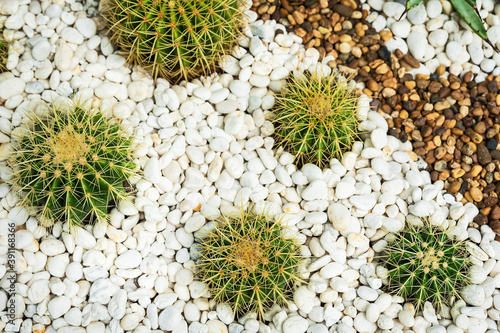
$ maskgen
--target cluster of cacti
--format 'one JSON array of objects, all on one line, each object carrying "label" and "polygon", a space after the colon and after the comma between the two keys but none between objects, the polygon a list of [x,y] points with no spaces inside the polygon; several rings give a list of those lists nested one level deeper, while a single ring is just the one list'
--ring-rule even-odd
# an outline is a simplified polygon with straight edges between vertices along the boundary
[{"label": "cluster of cacti", "polygon": [[6,41],[5,41],[0,32],[0,73],[2,73],[6,71],[6,66],[8,54],[8,46]]},{"label": "cluster of cacti", "polygon": [[326,76],[317,71],[313,73],[306,72],[302,75],[292,76],[288,79],[286,85],[275,97],[275,104],[273,110],[273,121],[275,128],[275,143],[277,147],[281,146],[296,157],[296,163],[299,167],[307,163],[313,163],[322,168],[328,167],[332,158],[340,158],[343,152],[351,149],[353,143],[358,137],[358,121],[357,117],[358,99],[355,90],[351,88],[348,82],[341,74],[335,73]]},{"label": "cluster of cacti", "polygon": [[227,55],[231,53],[242,33],[244,22],[244,16],[241,8],[241,0],[152,0],[148,1],[138,0],[107,0],[104,4],[104,14],[111,32],[111,42],[124,52],[129,63],[136,64],[151,72],[154,78],[161,77],[175,83],[182,79],[189,79],[202,75],[210,74]]},{"label": "cluster of cacti", "polygon": [[416,310],[421,309],[425,302],[430,302],[438,311],[444,305],[450,306],[454,300],[460,299],[460,290],[470,282],[468,272],[471,264],[468,253],[462,241],[458,241],[446,231],[432,225],[425,219],[422,225],[414,226],[407,222],[407,227],[403,230],[396,234],[390,234],[388,238],[389,244],[384,250],[382,260],[388,270],[388,281],[387,288],[389,292],[402,297],[415,304]]},{"label": "cluster of cacti", "polygon": [[287,230],[283,227],[281,219],[276,219],[263,213],[257,213],[249,207],[236,215],[228,216],[222,214],[215,222],[213,230],[208,231],[206,236],[200,241],[200,259],[197,268],[200,279],[206,283],[216,303],[227,303],[232,307],[236,315],[243,315],[247,313],[255,313],[261,318],[274,304],[287,305],[292,297],[294,289],[302,282],[299,267],[302,263],[302,257],[300,253],[300,247],[291,237],[286,235]]},{"label": "cluster of cacti", "polygon": [[8,163],[15,172],[12,181],[14,188],[23,196],[23,205],[38,208],[41,226],[50,229],[57,222],[62,222],[65,228],[71,231],[85,223],[106,222],[109,203],[114,200],[128,200],[127,180],[136,175],[136,164],[131,160],[133,143],[123,128],[117,123],[103,115],[100,109],[91,107],[90,102],[80,103],[74,99],[68,102],[41,106],[44,111],[27,111],[28,120],[24,124],[24,128],[14,136],[13,153]]},{"label": "cluster of cacti", "polygon": [[[498,48],[488,39],[487,31],[480,16],[479,12],[477,8],[477,0],[450,0],[451,4],[472,30],[479,36],[484,40],[497,52],[499,52]],[[406,0],[406,8],[401,17],[409,10],[423,3],[424,0]]]}]

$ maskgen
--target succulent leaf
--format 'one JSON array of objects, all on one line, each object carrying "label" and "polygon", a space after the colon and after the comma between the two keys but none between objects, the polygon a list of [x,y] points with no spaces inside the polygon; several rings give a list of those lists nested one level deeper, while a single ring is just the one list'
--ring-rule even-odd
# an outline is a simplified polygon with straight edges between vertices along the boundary
[{"label": "succulent leaf", "polygon": [[13,188],[23,196],[23,204],[38,209],[41,225],[50,229],[57,221],[62,221],[67,229],[71,231],[87,222],[107,222],[107,210],[112,200],[127,200],[129,194],[123,183],[137,176],[135,163],[131,161],[134,145],[131,139],[120,126],[104,116],[101,111],[90,107],[89,103],[81,103],[75,99],[65,104],[43,105],[44,110],[42,116],[36,111],[27,111],[28,120],[24,123],[24,127],[14,138],[14,150],[9,160],[9,165],[15,172],[12,180]]},{"label": "succulent leaf", "polygon": [[187,80],[202,75],[206,75],[215,70],[218,65],[233,49],[242,34],[244,23],[241,0],[106,0],[104,4],[104,14],[111,32],[110,40],[128,56],[128,62],[142,67],[151,72],[154,78],[161,77],[175,83],[183,79]]},{"label": "succulent leaf", "polygon": [[213,230],[208,231],[200,243],[200,258],[197,268],[200,279],[206,283],[216,303],[226,303],[232,306],[236,315],[243,315],[247,313],[256,313],[261,319],[265,312],[271,308],[274,303],[281,305],[287,305],[295,288],[302,282],[300,269],[303,259],[300,252],[300,247],[292,238],[285,235],[282,219],[276,219],[264,213],[257,213],[251,208],[241,211],[236,215],[220,215],[215,222]]}]

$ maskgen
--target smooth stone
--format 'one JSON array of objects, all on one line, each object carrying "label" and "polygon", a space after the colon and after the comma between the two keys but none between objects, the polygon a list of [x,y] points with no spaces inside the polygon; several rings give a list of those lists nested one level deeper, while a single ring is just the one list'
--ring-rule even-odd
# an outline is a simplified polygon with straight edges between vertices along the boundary
[{"label": "smooth stone", "polygon": [[297,316],[292,316],[285,320],[283,323],[282,330],[283,328],[283,333],[305,333],[308,327],[308,321],[300,316],[295,315]]},{"label": "smooth stone", "polygon": [[140,253],[136,250],[128,250],[116,258],[114,263],[117,268],[122,269],[129,269],[134,268],[139,266],[142,260],[142,257]]},{"label": "smooth stone", "polygon": [[1,82],[0,83],[0,98],[6,100],[16,95],[20,95],[24,91],[26,84],[22,79],[18,78],[10,78]]},{"label": "smooth stone", "polygon": [[171,331],[172,330],[181,322],[182,318],[182,314],[180,310],[176,307],[174,306],[169,306],[163,310],[160,314],[158,318],[158,323],[160,328],[163,330]]},{"label": "smooth stone", "polygon": [[90,38],[96,34],[97,27],[94,21],[91,19],[83,17],[76,20],[75,25],[76,29],[86,38]]}]

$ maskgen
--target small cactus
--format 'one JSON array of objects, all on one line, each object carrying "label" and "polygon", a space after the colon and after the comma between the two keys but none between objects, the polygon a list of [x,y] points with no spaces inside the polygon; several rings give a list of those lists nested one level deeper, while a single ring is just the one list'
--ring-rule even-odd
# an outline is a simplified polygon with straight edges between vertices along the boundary
[{"label": "small cactus", "polygon": [[453,301],[460,298],[459,294],[462,288],[470,282],[468,273],[471,263],[464,242],[456,240],[448,232],[430,224],[426,219],[421,226],[414,226],[407,222],[407,227],[403,230],[396,234],[391,234],[387,237],[389,245],[384,249],[382,259],[388,271],[388,291],[409,301],[414,303],[417,311],[423,307],[424,303],[428,301],[439,311],[443,305],[451,306]]},{"label": "small cactus", "polygon": [[0,73],[2,73],[6,71],[8,69],[6,68],[8,53],[8,47],[7,43],[3,38],[0,32]]},{"label": "small cactus", "polygon": [[161,77],[175,83],[183,79],[187,80],[202,75],[206,75],[214,71],[217,66],[233,49],[242,34],[244,23],[244,16],[241,8],[242,0],[109,0],[105,0],[104,5],[104,16],[108,23],[111,34],[110,40],[127,55],[129,63],[136,64],[151,72],[154,78]]},{"label": "small cactus", "polygon": [[222,214],[215,222],[213,230],[208,231],[201,241],[200,248],[200,260],[197,266],[199,276],[207,285],[216,302],[229,304],[237,315],[256,312],[260,319],[274,304],[287,305],[295,288],[302,282],[299,267],[302,263],[302,257],[300,253],[300,246],[291,238],[285,234],[287,230],[283,228],[282,219],[275,219],[265,214],[257,213],[249,208],[236,215],[228,216]]},{"label": "small cactus", "polygon": [[354,90],[350,89],[348,81],[337,72],[326,76],[317,71],[312,73],[307,72],[302,75],[291,76],[288,80],[286,86],[276,95],[272,118],[275,128],[274,134],[276,147],[282,146],[287,151],[296,157],[296,164],[300,167],[307,163],[313,163],[322,168],[328,167],[332,158],[340,158],[342,153],[351,149],[353,143],[358,137],[358,121],[357,117],[358,99]]},{"label": "small cactus", "polygon": [[131,159],[133,143],[121,126],[107,118],[97,109],[73,99],[61,104],[41,105],[43,112],[27,111],[28,120],[14,137],[13,151],[8,164],[15,171],[12,180],[13,186],[23,197],[23,205],[38,208],[41,226],[50,229],[56,222],[61,221],[66,229],[71,231],[87,222],[107,222],[107,211],[112,200],[126,200],[128,195],[126,181],[135,175],[136,164]]}]

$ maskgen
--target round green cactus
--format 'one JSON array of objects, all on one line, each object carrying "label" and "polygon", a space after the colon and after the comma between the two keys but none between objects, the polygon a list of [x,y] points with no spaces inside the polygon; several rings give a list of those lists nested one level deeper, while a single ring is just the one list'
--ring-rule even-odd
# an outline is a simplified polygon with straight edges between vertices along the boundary
[{"label": "round green cactus", "polygon": [[339,74],[335,73],[326,76],[317,72],[307,73],[289,77],[286,85],[275,97],[275,104],[273,110],[273,120],[275,128],[275,141],[276,147],[281,146],[296,157],[296,162],[299,167],[307,163],[313,163],[322,168],[328,167],[332,158],[340,158],[343,152],[351,149],[353,142],[358,139],[358,121],[357,117],[358,99],[354,90],[350,88],[348,81]]},{"label": "round green cactus", "polygon": [[128,56],[128,62],[139,65],[152,73],[154,78],[161,77],[175,83],[183,79],[187,80],[202,75],[206,75],[214,71],[220,61],[224,60],[225,56],[231,52],[242,34],[244,23],[244,17],[241,7],[241,0],[106,0],[104,4],[104,14],[111,32],[110,40]]},{"label": "round green cactus", "polygon": [[8,47],[7,42],[1,37],[1,33],[0,36],[0,73],[2,73],[6,71],[7,70],[6,66],[8,54]]},{"label": "round green cactus", "polygon": [[24,206],[34,207],[39,210],[41,226],[50,228],[60,220],[69,231],[87,222],[93,223],[107,220],[107,213],[111,200],[126,200],[128,196],[127,180],[136,175],[136,165],[131,159],[134,146],[130,138],[121,126],[101,113],[99,109],[93,108],[87,103],[79,103],[75,99],[63,104],[41,105],[43,112],[27,111],[28,120],[14,138],[13,151],[8,163],[15,172],[12,180],[13,186],[22,196]]},{"label": "round green cactus", "polygon": [[415,304],[417,310],[423,307],[425,302],[431,302],[435,308],[439,309],[444,305],[450,306],[454,299],[460,299],[459,291],[470,282],[468,272],[471,264],[469,255],[462,241],[458,241],[445,230],[430,224],[426,219],[421,226],[414,226],[407,222],[407,227],[397,234],[391,234],[388,238],[390,244],[384,249],[382,259],[388,271],[388,283],[387,288],[389,292],[402,297]]},{"label": "round green cactus", "polygon": [[201,240],[200,249],[200,259],[197,268],[201,280],[206,283],[216,303],[226,303],[233,307],[235,314],[242,315],[249,313],[256,313],[261,318],[267,310],[271,308],[273,304],[286,305],[291,298],[294,290],[301,282],[299,266],[302,264],[303,258],[300,253],[300,247],[292,238],[288,237],[280,219],[275,219],[265,214],[258,214],[250,208],[242,211],[237,215],[231,216],[221,215],[215,222],[213,230],[208,231],[206,236]]}]

